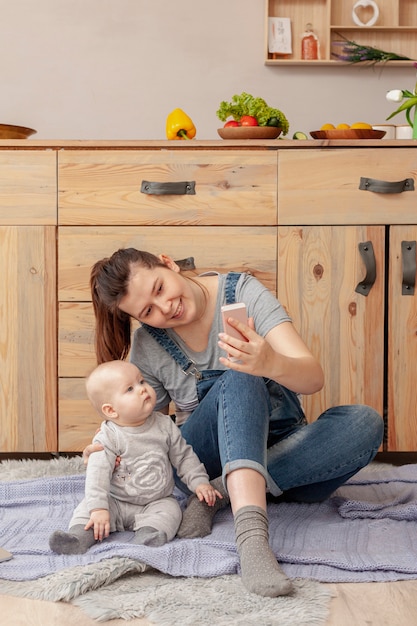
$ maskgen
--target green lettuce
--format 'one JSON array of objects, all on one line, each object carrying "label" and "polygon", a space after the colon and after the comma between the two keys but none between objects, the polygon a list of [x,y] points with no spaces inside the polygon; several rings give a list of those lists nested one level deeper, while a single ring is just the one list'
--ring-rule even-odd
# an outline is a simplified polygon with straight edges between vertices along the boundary
[{"label": "green lettuce", "polygon": [[231,102],[222,101],[216,114],[219,119],[224,122],[230,117],[239,122],[242,116],[249,115],[256,118],[259,126],[265,126],[270,125],[279,126],[282,130],[282,134],[285,135],[289,132],[289,123],[285,115],[279,110],[268,106],[265,100],[259,97],[254,97],[250,94],[244,92],[239,95],[233,95]]}]

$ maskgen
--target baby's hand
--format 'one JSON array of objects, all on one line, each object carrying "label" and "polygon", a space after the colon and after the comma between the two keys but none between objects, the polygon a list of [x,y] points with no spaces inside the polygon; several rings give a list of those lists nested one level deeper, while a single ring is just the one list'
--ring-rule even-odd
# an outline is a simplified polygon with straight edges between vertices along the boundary
[{"label": "baby's hand", "polygon": [[204,500],[209,506],[215,505],[216,497],[222,499],[223,497],[220,492],[215,489],[210,483],[204,483],[199,485],[196,489],[196,494],[199,500],[202,501]]},{"label": "baby's hand", "polygon": [[88,530],[92,527],[94,527],[94,536],[95,540],[100,540],[100,541],[109,536],[110,532],[110,518],[109,511],[105,509],[98,509],[91,512],[89,521],[86,525],[84,529]]}]

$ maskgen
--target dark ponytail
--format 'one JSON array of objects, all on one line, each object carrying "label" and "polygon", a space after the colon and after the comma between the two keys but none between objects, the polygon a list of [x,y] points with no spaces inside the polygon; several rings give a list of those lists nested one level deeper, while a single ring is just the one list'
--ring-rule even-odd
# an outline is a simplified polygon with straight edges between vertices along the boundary
[{"label": "dark ponytail", "polygon": [[137,250],[133,248],[117,250],[111,257],[103,259],[95,263],[91,270],[90,283],[93,307],[96,322],[95,335],[95,348],[98,364],[111,360],[126,359],[129,353],[131,342],[131,316],[119,310],[119,304],[121,300],[127,293],[133,265],[150,269],[160,266],[165,267],[162,261],[156,256],[150,253]]}]

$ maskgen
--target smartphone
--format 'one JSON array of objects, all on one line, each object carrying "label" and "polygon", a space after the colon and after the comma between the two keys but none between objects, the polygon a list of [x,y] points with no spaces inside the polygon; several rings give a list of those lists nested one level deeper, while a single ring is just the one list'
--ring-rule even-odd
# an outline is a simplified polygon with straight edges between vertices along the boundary
[{"label": "smartphone", "polygon": [[227,319],[231,317],[247,325],[248,321],[246,306],[244,303],[234,303],[229,305],[225,305],[221,307],[222,316],[223,320],[223,324],[224,332],[233,337],[242,340],[242,339],[247,340],[243,336],[239,331],[228,324]]}]

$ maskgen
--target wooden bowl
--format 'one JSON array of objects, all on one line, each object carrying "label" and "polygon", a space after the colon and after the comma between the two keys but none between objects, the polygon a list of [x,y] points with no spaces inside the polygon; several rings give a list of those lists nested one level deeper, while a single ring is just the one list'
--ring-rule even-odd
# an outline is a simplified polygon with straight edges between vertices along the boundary
[{"label": "wooden bowl", "polygon": [[383,131],[371,129],[330,129],[328,130],[311,131],[310,134],[314,139],[381,139],[387,132]]},{"label": "wooden bowl", "polygon": [[281,133],[283,129],[270,126],[244,126],[236,127],[230,126],[232,127],[224,127],[217,130],[219,136],[223,139],[239,140],[242,139],[276,139]]},{"label": "wooden bowl", "polygon": [[0,124],[0,139],[25,139],[37,132],[36,130],[29,128],[20,126],[5,124]]}]

